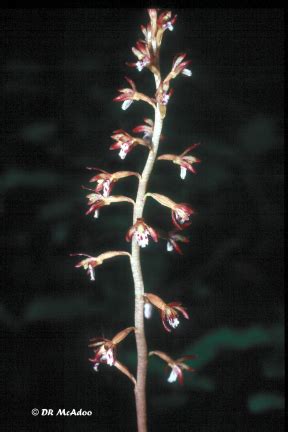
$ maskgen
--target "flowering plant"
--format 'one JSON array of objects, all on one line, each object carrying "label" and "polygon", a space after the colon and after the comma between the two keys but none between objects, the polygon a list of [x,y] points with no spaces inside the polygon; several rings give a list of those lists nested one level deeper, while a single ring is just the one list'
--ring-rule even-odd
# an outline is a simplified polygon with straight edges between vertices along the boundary
[{"label": "flowering plant", "polygon": [[[159,143],[163,138],[162,129],[167,110],[173,91],[171,84],[174,79],[181,75],[191,78],[192,72],[187,66],[191,63],[183,52],[173,58],[171,70],[163,80],[160,68],[160,52],[163,36],[166,30],[172,31],[177,17],[170,11],[161,12],[151,7],[148,11],[150,22],[141,28],[144,39],[139,40],[131,49],[136,58],[136,62],[127,62],[129,66],[140,72],[146,69],[152,73],[155,81],[155,93],[151,97],[139,92],[134,81],[126,77],[129,87],[121,88],[114,101],[122,103],[122,109],[127,110],[134,102],[141,101],[147,104],[153,109],[154,119],[144,118],[144,123],[133,128],[135,134],[143,134],[142,138],[131,135],[122,129],[115,130],[111,137],[115,142],[110,146],[110,150],[119,150],[119,156],[122,160],[138,145],[145,147],[148,154],[142,174],[132,171],[119,171],[111,173],[99,168],[87,168],[98,172],[89,181],[95,184],[94,188],[83,187],[89,190],[87,215],[92,214],[97,218],[102,207],[117,203],[127,202],[133,205],[133,220],[131,226],[127,226],[126,242],[131,242],[131,253],[124,251],[108,251],[95,257],[83,253],[71,254],[84,257],[76,266],[86,270],[91,280],[95,281],[95,268],[108,259],[118,256],[125,256],[129,257],[134,282],[135,300],[135,324],[119,332],[111,340],[103,337],[96,337],[91,340],[89,346],[94,352],[94,357],[90,358],[96,372],[102,363],[115,367],[127,376],[135,386],[135,392],[138,432],[147,432],[146,393],[146,381],[148,354],[144,326],[144,317],[149,317],[153,306],[159,310],[164,328],[169,333],[180,324],[179,317],[190,318],[186,309],[180,302],[165,303],[159,296],[152,293],[145,293],[140,257],[140,249],[149,245],[150,238],[157,243],[159,238],[167,241],[167,250],[183,254],[178,242],[188,243],[190,239],[181,232],[190,225],[194,210],[189,204],[176,202],[163,194],[147,192],[147,185],[156,160],[168,160],[180,166],[180,178],[185,179],[187,171],[196,173],[194,164],[201,162],[197,157],[189,154],[198,144],[191,145],[180,154],[163,154],[157,158]],[[142,216],[147,197],[170,209],[174,229],[168,232],[150,226]],[[119,360],[116,352],[117,346],[132,330],[135,335],[137,350],[137,372],[135,377]],[[151,351],[148,355],[155,355],[164,360],[171,369],[168,383],[178,381],[183,384],[183,371],[194,371],[184,362],[195,357],[188,355],[175,360],[161,351]],[[138,178],[138,187],[136,199],[121,195],[111,195],[116,181],[132,177]]]}]

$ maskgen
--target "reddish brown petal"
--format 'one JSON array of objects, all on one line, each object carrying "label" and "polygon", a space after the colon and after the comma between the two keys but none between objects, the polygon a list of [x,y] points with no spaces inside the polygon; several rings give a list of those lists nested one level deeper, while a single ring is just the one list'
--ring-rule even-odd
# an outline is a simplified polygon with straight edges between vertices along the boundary
[{"label": "reddish brown petal", "polygon": [[183,243],[189,243],[190,241],[188,237],[180,234],[179,235],[177,231],[171,231],[167,234],[169,234],[169,239],[171,239],[175,241],[179,241]]},{"label": "reddish brown petal", "polygon": [[113,97],[113,101],[115,101],[119,102],[124,101],[128,99],[130,99],[130,97],[126,96],[128,95],[122,94],[120,95],[119,95],[114,98]]},{"label": "reddish brown petal", "polygon": [[156,159],[159,160],[170,160],[172,161],[177,160],[178,156],[177,155],[169,154],[165,154],[160,156]]},{"label": "reddish brown petal", "polygon": [[179,155],[181,157],[185,156],[188,153],[195,148],[201,144],[199,143],[195,143],[197,144],[193,144],[186,149],[185,148],[184,152]]},{"label": "reddish brown petal", "polygon": [[125,329],[116,334],[113,338],[112,341],[113,344],[117,344],[121,342],[124,338],[126,338],[129,333],[133,331],[135,331],[135,327],[129,327]]},{"label": "reddish brown petal", "polygon": [[166,304],[161,298],[154,294],[150,293],[145,293],[144,297],[148,298],[149,302],[159,309],[164,311]]},{"label": "reddish brown petal", "polygon": [[189,316],[187,312],[184,307],[180,306],[175,306],[175,310],[176,309],[181,312],[183,316],[187,319],[189,319]]},{"label": "reddish brown petal", "polygon": [[127,242],[130,242],[132,240],[133,234],[134,234],[136,230],[135,226],[132,226],[128,231],[125,238]]},{"label": "reddish brown petal", "polygon": [[184,59],[187,55],[186,53],[180,53],[174,56],[172,64],[173,64],[173,69],[179,65]]},{"label": "reddish brown petal", "polygon": [[159,357],[167,363],[170,364],[174,364],[174,360],[165,353],[160,351],[151,351],[150,353],[149,351],[149,356],[154,355],[155,355]]},{"label": "reddish brown petal", "polygon": [[110,251],[103,253],[98,256],[97,255],[97,260],[98,260],[100,264],[102,264],[104,260],[112,258],[116,256],[127,256],[131,257],[130,253],[129,253],[125,251]]},{"label": "reddish brown petal", "polygon": [[165,311],[162,310],[161,313],[161,317],[162,323],[166,331],[170,333],[171,331],[170,327],[168,327],[166,322],[167,318]]},{"label": "reddish brown petal", "polygon": [[176,373],[177,373],[178,380],[181,385],[183,385],[183,383],[184,383],[182,370],[179,368]]},{"label": "reddish brown petal", "polygon": [[194,174],[196,174],[196,171],[192,164],[191,164],[187,162],[182,159],[181,164],[180,162],[180,166],[186,169]]},{"label": "reddish brown petal", "polygon": [[87,254],[81,253],[72,253],[68,255],[73,256],[84,256],[90,258],[94,258],[92,256]]},{"label": "reddish brown petal", "polygon": [[136,86],[133,80],[128,78],[126,75],[125,78],[130,85],[134,92],[135,90],[136,92]]},{"label": "reddish brown petal", "polygon": [[99,171],[106,174],[110,174],[108,172],[102,169],[95,167],[86,167],[86,169],[90,170],[94,170]]},{"label": "reddish brown petal", "polygon": [[117,360],[114,362],[114,366],[124,374],[132,381],[134,385],[136,385],[136,381],[135,377],[131,374],[127,367],[125,366]]},{"label": "reddish brown petal", "polygon": [[102,207],[106,204],[103,203],[103,201],[100,201],[90,206],[90,208],[86,211],[85,215],[88,215],[92,213],[101,207]]},{"label": "reddish brown petal", "polygon": [[154,242],[158,242],[158,237],[157,233],[152,227],[147,225],[147,228],[151,236],[154,241]]},{"label": "reddish brown petal", "polygon": [[180,363],[181,363],[187,360],[191,360],[197,358],[197,355],[193,354],[195,355],[185,355],[182,357],[176,360],[175,361],[175,362]]},{"label": "reddish brown petal", "polygon": [[176,242],[177,241],[175,241],[171,239],[169,239],[169,242],[172,244],[173,248],[178,254],[183,255],[183,253],[180,247]]},{"label": "reddish brown petal", "polygon": [[156,193],[147,193],[146,196],[150,196],[155,200],[161,204],[172,209],[176,206],[176,203],[167,197],[163,195]]},{"label": "reddish brown petal", "polygon": [[113,179],[118,180],[126,177],[133,176],[134,176],[140,179],[140,177],[141,177],[139,173],[130,171],[119,171],[112,174]]},{"label": "reddish brown petal", "polygon": [[[179,224],[177,220],[175,215],[175,211],[172,210],[171,217],[172,215],[172,220],[173,224],[180,230],[184,230],[182,229],[186,228],[187,225],[185,227],[184,224]],[[190,224],[190,223],[188,224],[189,226]]]},{"label": "reddish brown petal", "polygon": [[115,150],[121,148],[121,145],[124,143],[120,142],[118,142],[113,144],[108,148],[111,150]]}]

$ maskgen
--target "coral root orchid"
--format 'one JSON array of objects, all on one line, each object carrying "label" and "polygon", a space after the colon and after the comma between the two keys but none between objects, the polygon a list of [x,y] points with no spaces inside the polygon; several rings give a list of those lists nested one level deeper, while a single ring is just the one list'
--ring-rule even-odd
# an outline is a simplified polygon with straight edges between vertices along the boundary
[{"label": "coral root orchid", "polygon": [[156,242],[158,241],[158,237],[157,233],[153,228],[146,224],[142,218],[138,218],[136,222],[129,230],[126,235],[126,241],[130,242],[132,239],[132,237],[134,237],[140,247],[145,247],[148,245],[149,241],[149,236]]},{"label": "coral root orchid", "polygon": [[[135,62],[125,63],[140,72],[144,69],[152,74],[155,85],[149,96],[138,91],[138,87],[131,78],[125,77],[129,86],[119,89],[119,93],[113,100],[122,104],[122,110],[126,111],[134,101],[143,101],[151,112],[144,119],[144,124],[139,124],[132,129],[134,134],[144,134],[137,137],[116,126],[111,136],[114,141],[109,150],[117,150],[122,161],[137,146],[147,147],[145,152],[139,152],[139,156],[146,159],[142,173],[125,170],[112,173],[99,168],[87,168],[98,172],[89,180],[93,187],[82,187],[92,192],[87,195],[89,207],[85,215],[93,214],[96,219],[102,207],[117,203],[127,202],[133,205],[133,218],[126,226],[126,241],[131,243],[131,253],[124,251],[109,251],[94,257],[83,253],[71,254],[83,257],[75,266],[86,270],[91,280],[95,280],[95,268],[101,265],[105,260],[118,256],[125,255],[129,257],[134,286],[135,304],[134,316],[135,322],[134,327],[128,327],[115,335],[111,340],[103,337],[92,339],[89,345],[95,353],[89,360],[93,363],[96,372],[101,364],[113,366],[130,379],[135,386],[135,400],[138,432],[147,432],[146,383],[148,356],[147,344],[144,325],[144,318],[150,318],[154,306],[158,310],[165,330],[169,332],[180,324],[180,318],[190,319],[186,309],[178,302],[167,303],[153,293],[146,293],[141,263],[140,249],[148,246],[150,238],[157,243],[159,237],[167,241],[167,251],[175,251],[182,256],[182,251],[178,243],[189,243],[189,238],[181,234],[182,230],[190,225],[194,210],[189,204],[176,202],[164,195],[147,191],[151,174],[158,156],[158,148],[163,137],[162,129],[173,90],[170,86],[172,80],[181,75],[189,77],[193,74],[188,66],[191,62],[184,53],[177,54],[173,60],[170,72],[164,78],[161,71],[160,51],[165,30],[173,31],[177,16],[168,10],[161,11],[155,8],[148,8],[149,22],[145,25],[141,25],[142,37],[132,47],[132,51],[136,58]],[[154,229],[144,221],[144,209],[147,197],[151,197],[160,204],[170,209],[175,228],[167,231]],[[119,343],[133,330],[135,336],[137,355],[137,371],[134,376],[117,358],[116,350]],[[193,144],[180,154],[169,154],[164,152],[158,159],[171,161],[180,167],[180,176],[183,180],[188,172],[196,173],[194,165],[201,161],[189,153],[199,144]],[[178,381],[183,384],[183,371],[194,371],[185,361],[195,357],[187,356],[174,360],[162,351],[151,351],[149,355],[155,355],[164,360],[171,369],[168,379],[169,384]],[[131,177],[138,177],[138,186],[135,200],[126,195],[110,195],[117,181],[124,179],[128,182]],[[121,295],[126,296],[125,290],[121,290]]]},{"label": "coral root orchid", "polygon": [[191,155],[187,155],[190,151],[199,145],[198,143],[190,146],[182,153],[180,155],[168,154],[163,154],[156,159],[161,160],[168,160],[180,166],[180,175],[181,179],[185,179],[187,171],[187,170],[195,174],[197,174],[193,165],[196,163],[200,163],[202,161],[201,160]]},{"label": "coral root orchid", "polygon": [[123,251],[109,251],[99,255],[96,257],[81,253],[74,253],[69,255],[72,256],[82,256],[86,257],[86,258],[82,260],[74,266],[77,268],[83,267],[87,272],[90,277],[91,280],[95,280],[95,275],[94,268],[102,264],[104,260],[106,260],[112,258],[116,256],[127,256],[131,257],[130,253]]},{"label": "coral root orchid", "polygon": [[129,84],[130,84],[131,88],[126,88],[117,90],[121,93],[121,94],[115,97],[113,100],[117,102],[123,102],[121,107],[123,111],[124,110],[128,109],[133,102],[133,101],[137,101],[141,100],[153,106],[153,108],[156,108],[154,99],[150,98],[142,93],[138,92],[136,88],[136,86],[133,80],[132,80],[127,77],[125,77],[125,78]]},{"label": "coral root orchid", "polygon": [[185,308],[179,302],[175,302],[166,304],[162,299],[154,294],[146,293],[144,296],[145,300],[148,301],[157,308],[158,308],[160,312],[163,325],[166,331],[171,332],[171,330],[169,327],[175,328],[179,325],[179,321],[178,317],[180,312],[186,319],[189,319],[189,316]]},{"label": "coral root orchid", "polygon": [[98,218],[99,216],[99,208],[112,204],[110,203],[128,202],[134,205],[136,203],[131,198],[124,196],[112,196],[104,197],[100,194],[94,193],[87,195],[89,208],[86,212],[86,216],[87,215],[94,213],[94,218]]},{"label": "coral root orchid", "polygon": [[189,226],[191,223],[190,218],[193,213],[194,215],[194,210],[189,204],[181,203],[177,204],[169,198],[163,195],[156,193],[148,193],[145,195],[151,197],[162,205],[167,207],[171,209],[172,213],[172,221],[174,225],[175,225],[177,229],[182,230]]},{"label": "coral root orchid", "polygon": [[173,230],[168,232],[167,233],[161,230],[157,230],[159,237],[167,241],[167,251],[169,252],[173,251],[173,250],[177,252],[178,254],[183,255],[183,253],[178,243],[179,242],[185,243],[189,243],[189,239],[188,237],[181,234],[177,230]]},{"label": "coral root orchid", "polygon": [[94,357],[89,359],[94,365],[94,370],[98,371],[99,363],[105,363],[111,366],[115,365],[116,359],[116,347],[122,340],[126,338],[128,334],[136,329],[133,327],[129,327],[116,334],[116,336],[111,340],[104,338],[100,337],[96,338],[92,338],[90,341],[89,347],[94,349]]},{"label": "coral root orchid", "polygon": [[120,150],[119,155],[120,159],[124,159],[127,155],[135,146],[140,145],[150,148],[150,144],[143,136],[143,139],[131,136],[130,134],[121,129],[114,131],[112,136],[110,137],[116,141],[117,142],[110,146],[110,150]]},{"label": "coral root orchid", "polygon": [[182,385],[184,381],[183,378],[183,370],[191,372],[193,372],[196,370],[186,364],[185,361],[193,359],[197,358],[196,357],[195,355],[187,355],[175,360],[174,360],[169,356],[165,353],[160,351],[151,351],[148,356],[155,355],[164,360],[171,369],[171,372],[167,380],[170,384],[171,383],[178,381]]},{"label": "coral root orchid", "polygon": [[87,167],[87,169],[100,171],[101,173],[95,176],[90,179],[90,182],[97,182],[97,187],[96,185],[95,192],[97,193],[101,193],[102,191],[103,197],[108,197],[110,194],[115,183],[121,179],[132,176],[138,177],[139,180],[141,178],[140,174],[135,172],[129,171],[120,171],[113,173],[112,174],[99,168]]},{"label": "coral root orchid", "polygon": [[190,60],[186,61],[183,61],[187,54],[183,53],[176,56],[173,61],[172,68],[170,72],[166,77],[164,80],[164,85],[169,85],[170,81],[170,80],[175,78],[180,74],[184,75],[189,77],[192,76],[192,71],[189,69],[185,67],[192,62]]}]

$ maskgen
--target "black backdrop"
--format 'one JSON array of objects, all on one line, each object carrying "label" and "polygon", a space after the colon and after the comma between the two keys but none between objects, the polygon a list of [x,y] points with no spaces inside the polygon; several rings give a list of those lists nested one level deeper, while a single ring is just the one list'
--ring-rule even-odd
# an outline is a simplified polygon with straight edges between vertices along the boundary
[{"label": "black backdrop", "polygon": [[[141,91],[152,94],[152,78],[148,71],[138,72],[125,66],[125,61],[135,61],[130,49],[141,35],[140,26],[148,21],[146,11],[141,9],[72,9],[1,9],[2,106],[1,155],[4,169],[0,177],[2,225],[1,239],[2,281],[0,316],[2,350],[1,383],[3,431],[135,431],[135,421],[132,384],[114,368],[102,366],[98,374],[92,370],[87,343],[90,337],[101,335],[108,337],[133,323],[133,290],[130,270],[125,258],[109,262],[97,270],[95,283],[91,283],[83,271],[73,268],[77,260],[68,256],[72,251],[98,254],[105,250],[127,248],[124,238],[131,221],[131,208],[126,204],[103,209],[99,221],[85,216],[86,200],[82,185],[87,185],[91,174],[84,169],[89,164],[110,170],[143,168],[145,149],[138,148],[123,162],[109,149],[111,132],[121,127],[129,131],[151,113],[150,107],[135,103],[124,113],[112,99],[125,84],[124,75],[133,78]],[[165,32],[162,53],[162,68],[167,71],[175,53],[187,52],[192,61],[193,78],[178,78],[173,84],[175,92],[169,105],[160,153],[179,153],[193,142],[202,142],[195,154],[202,159],[197,176],[191,175],[182,183],[177,167],[167,162],[157,162],[149,189],[168,195],[177,202],[189,202],[198,211],[189,230],[190,244],[184,247],[184,257],[167,253],[164,242],[150,247],[142,253],[147,292],[154,292],[168,301],[180,299],[192,315],[172,335],[165,333],[156,312],[146,326],[149,349],[160,349],[176,357],[188,353],[196,353],[195,374],[186,374],[184,387],[167,383],[162,362],[155,358],[150,361],[147,387],[150,430],[201,431],[245,431],[282,430],[283,386],[283,285],[282,281],[283,193],[283,10],[273,9],[179,9],[174,32]],[[32,417],[31,408],[57,408],[92,410],[92,417]],[[149,201],[144,215],[156,227],[171,228],[170,213]],[[119,359],[135,371],[135,349],[133,337],[129,336],[119,348]],[[120,182],[115,193],[135,194],[136,180]]]}]

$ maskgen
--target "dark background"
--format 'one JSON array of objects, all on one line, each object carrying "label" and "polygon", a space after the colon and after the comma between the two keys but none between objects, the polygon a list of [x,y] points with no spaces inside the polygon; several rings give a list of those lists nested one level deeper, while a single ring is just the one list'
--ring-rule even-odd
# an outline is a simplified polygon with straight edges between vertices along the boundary
[{"label": "dark background", "polygon": [[[126,66],[125,61],[136,61],[130,49],[141,35],[140,24],[148,22],[146,11],[141,9],[88,9],[1,9],[2,102],[1,107],[1,158],[4,168],[0,178],[2,225],[1,241],[2,283],[0,314],[2,356],[1,383],[3,431],[135,431],[135,421],[133,389],[128,379],[113,368],[103,365],[96,374],[87,359],[91,354],[87,346],[90,337],[101,335],[110,338],[121,329],[133,324],[133,287],[128,261],[123,257],[107,262],[97,270],[95,283],[90,282],[84,271],[73,268],[78,259],[69,257],[70,252],[85,252],[95,255],[110,249],[130,250],[123,237],[131,223],[131,206],[124,204],[104,208],[98,221],[86,216],[86,193],[81,188],[91,177],[85,166],[99,166],[112,172],[121,169],[141,170],[147,153],[144,148],[137,148],[123,161],[109,149],[111,132],[119,127],[129,131],[151,113],[151,108],[136,102],[125,112],[112,99],[125,84],[125,74],[134,79],[140,91],[153,95],[153,81],[147,69],[140,73]],[[169,195],[176,202],[189,202],[198,211],[189,230],[190,245],[183,245],[184,257],[167,253],[164,241],[143,250],[142,259],[147,291],[160,295],[166,301],[180,300],[187,306],[192,319],[185,321],[171,334],[165,333],[157,311],[146,325],[149,349],[159,349],[175,357],[194,352],[199,357],[192,363],[197,370],[194,374],[185,373],[185,385],[167,384],[163,361],[155,357],[150,360],[147,387],[150,430],[198,431],[282,431],[283,385],[283,161],[283,9],[179,9],[174,32],[165,32],[162,53],[162,69],[167,73],[175,53],[187,52],[192,61],[193,77],[178,77],[172,84],[175,92],[169,105],[163,132],[166,138],[161,144],[160,153],[180,153],[189,145],[200,140],[201,146],[193,153],[202,159],[197,175],[188,175],[184,183],[179,177],[179,168],[167,162],[156,163],[149,190]],[[150,200],[144,216],[154,227],[171,228],[170,212]],[[92,417],[32,417],[31,408],[93,410]],[[136,359],[133,335],[119,345],[118,358],[135,372]],[[117,184],[113,192],[135,196],[136,180],[132,178]]]}]

